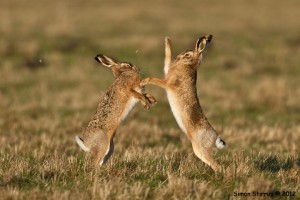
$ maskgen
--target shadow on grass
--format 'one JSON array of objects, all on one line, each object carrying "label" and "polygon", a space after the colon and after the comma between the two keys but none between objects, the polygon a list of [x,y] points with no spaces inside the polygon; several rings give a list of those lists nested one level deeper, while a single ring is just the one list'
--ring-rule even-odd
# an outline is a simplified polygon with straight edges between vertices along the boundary
[{"label": "shadow on grass", "polygon": [[300,167],[300,158],[299,156],[296,160],[296,164]]},{"label": "shadow on grass", "polygon": [[[265,157],[259,157],[254,163],[256,168],[262,171],[268,171],[274,173],[278,172],[278,171],[282,170],[286,171],[291,169],[293,167],[294,163],[293,159],[289,158],[288,159],[283,161],[278,159],[276,156],[272,155]],[[300,163],[299,159],[297,163],[297,160],[296,162],[299,166],[299,161]]]},{"label": "shadow on grass", "polygon": [[9,181],[5,183],[1,183],[0,186],[4,187],[9,186],[7,187],[12,187],[22,189],[24,190],[33,188],[38,184],[34,179],[26,177],[18,176],[13,176]]}]

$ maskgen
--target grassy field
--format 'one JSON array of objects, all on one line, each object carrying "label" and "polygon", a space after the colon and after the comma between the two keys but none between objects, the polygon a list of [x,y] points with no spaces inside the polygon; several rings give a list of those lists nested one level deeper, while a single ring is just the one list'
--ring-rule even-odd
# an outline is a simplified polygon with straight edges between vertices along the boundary
[{"label": "grassy field", "polygon": [[[290,191],[292,196],[278,196],[274,199],[300,199],[300,58],[300,2],[295,0],[288,1],[256,0],[249,2],[245,0],[213,1],[141,1],[62,1],[13,1],[0,1],[0,178],[0,199],[270,199],[266,196],[253,197],[233,196],[237,193],[259,192],[264,193]],[[98,101],[113,80],[112,72],[97,64],[93,57],[100,52],[122,61],[129,61],[140,67],[142,77],[152,76],[163,77],[164,37],[169,34],[173,42],[173,54],[193,48],[197,38],[206,34],[214,34],[212,44],[204,54],[204,60],[198,72],[198,93],[204,112],[211,123],[227,143],[226,149],[216,152],[216,157],[225,170],[217,175],[194,155],[190,143],[173,118],[164,91],[152,86],[146,88],[157,98],[158,103],[149,113],[138,104],[119,128],[115,140],[115,152],[107,164],[96,170],[87,161],[83,152],[75,143],[74,136],[82,133],[96,109]]]}]

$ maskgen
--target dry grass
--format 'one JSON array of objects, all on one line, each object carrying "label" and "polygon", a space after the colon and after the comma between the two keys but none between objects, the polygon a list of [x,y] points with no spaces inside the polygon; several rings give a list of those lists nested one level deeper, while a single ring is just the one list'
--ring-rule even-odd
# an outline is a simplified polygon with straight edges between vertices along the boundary
[{"label": "dry grass", "polygon": [[[300,173],[300,103],[300,81],[299,58],[300,40],[299,1],[293,0],[288,2],[258,1],[251,2],[232,0],[226,2],[202,1],[149,1],[124,1],[93,1],[85,2],[77,0],[71,3],[56,1],[47,4],[34,0],[29,2],[0,1],[0,135],[0,191],[2,199],[231,199],[244,199],[248,197],[235,197],[233,192],[251,192],[296,191],[296,197],[285,197],[289,199],[300,199]],[[159,104],[148,113],[138,104],[120,127],[115,138],[115,152],[107,164],[100,169],[93,169],[85,158],[84,154],[74,142],[74,136],[81,133],[95,110],[99,99],[113,79],[110,71],[96,65],[93,58],[97,53],[104,53],[121,60],[130,61],[141,67],[143,77],[150,75],[162,77],[163,53],[163,36],[170,35],[173,40],[175,54],[192,47],[197,37],[209,33],[215,35],[213,43],[204,56],[204,61],[199,71],[198,90],[203,108],[209,120],[227,142],[227,148],[215,154],[224,167],[224,172],[217,175],[193,155],[190,143],[178,127],[171,113],[163,90],[153,87],[147,88],[158,100]],[[270,197],[257,197],[257,199],[267,199]]]}]

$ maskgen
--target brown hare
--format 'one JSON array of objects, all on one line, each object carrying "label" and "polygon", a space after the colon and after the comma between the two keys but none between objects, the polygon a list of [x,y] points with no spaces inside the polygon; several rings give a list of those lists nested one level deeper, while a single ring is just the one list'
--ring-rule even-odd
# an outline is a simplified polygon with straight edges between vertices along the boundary
[{"label": "brown hare", "polygon": [[214,159],[212,154],[215,146],[220,149],[225,146],[225,142],[220,137],[208,121],[203,112],[197,95],[196,80],[197,82],[197,71],[202,59],[202,52],[212,39],[212,35],[208,35],[198,39],[194,50],[188,50],[178,55],[173,63],[171,61],[171,41],[167,36],[165,39],[165,66],[164,64],[165,79],[163,80],[151,77],[142,80],[141,85],[142,86],[149,84],[155,85],[165,89],[172,112],[179,126],[189,139],[191,141],[194,152],[199,158],[211,167],[215,171],[221,170],[220,166]]},{"label": "brown hare", "polygon": [[126,117],[137,102],[140,101],[144,107],[148,110],[150,109],[150,104],[155,104],[156,102],[155,98],[151,95],[147,93],[144,93],[144,87],[140,86],[139,68],[128,62],[118,62],[104,55],[99,54],[94,58],[103,65],[111,69],[115,77],[115,79],[113,83],[106,92],[104,96],[100,101],[96,112],[90,121],[84,133],[82,138],[76,136],[76,141],[83,150],[91,153],[95,165],[101,165],[106,162],[113,152],[114,147],[113,140],[116,130],[119,125]]}]

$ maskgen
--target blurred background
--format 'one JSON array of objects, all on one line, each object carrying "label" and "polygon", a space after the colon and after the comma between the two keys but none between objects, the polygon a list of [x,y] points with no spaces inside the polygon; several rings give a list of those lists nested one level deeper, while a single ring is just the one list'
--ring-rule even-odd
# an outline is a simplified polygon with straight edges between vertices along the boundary
[{"label": "blurred background", "polygon": [[[2,117],[17,114],[28,115],[27,109],[39,116],[44,114],[39,109],[67,117],[81,111],[91,113],[84,108],[94,108],[101,92],[111,84],[113,77],[108,69],[98,65],[94,60],[95,54],[102,53],[121,61],[130,61],[141,68],[142,77],[151,76],[163,77],[164,37],[168,35],[173,41],[173,57],[185,50],[193,48],[198,37],[207,34],[214,34],[213,43],[205,54],[203,63],[199,71],[199,95],[207,115],[218,123],[236,123],[244,125],[252,121],[264,123],[290,123],[299,122],[299,58],[300,37],[299,32],[299,16],[297,0],[276,4],[272,1],[242,1],[232,0],[224,2],[210,1],[153,1],[149,2],[131,1],[77,1],[51,1],[51,3],[43,1],[1,1],[0,24],[1,84],[0,88]],[[151,113],[157,114],[160,109],[169,109],[165,101],[164,92],[157,88],[149,89],[159,96],[159,104]],[[141,113],[146,119],[153,120],[157,117],[145,116]]]},{"label": "blurred background", "polygon": [[[28,162],[38,162],[41,158],[30,154],[35,151],[41,152],[47,157],[51,158],[51,152],[63,152],[69,156],[76,155],[81,151],[74,143],[73,137],[82,132],[95,111],[99,100],[105,91],[113,81],[113,76],[110,70],[98,64],[94,59],[95,55],[102,53],[118,60],[131,62],[139,67],[143,78],[150,76],[163,78],[164,36],[170,36],[173,43],[173,57],[185,50],[194,48],[195,43],[199,37],[210,33],[214,36],[211,44],[204,54],[203,62],[198,71],[198,94],[204,111],[210,122],[220,133],[229,146],[231,151],[250,151],[266,153],[273,151],[278,155],[299,153],[300,112],[300,58],[300,22],[299,1],[295,0],[275,2],[271,0],[260,1],[232,0],[224,1],[202,0],[178,1],[180,0],[126,1],[119,0],[111,1],[82,0],[64,1],[40,1],[36,0],[26,1],[19,0],[5,1],[1,0],[0,5],[0,141],[2,155],[20,155],[11,162],[17,162],[31,156],[33,160]],[[121,126],[117,134],[116,155],[122,154],[125,148],[132,146],[147,149],[160,152],[162,147],[167,147],[166,154],[177,149],[191,153],[191,147],[185,136],[179,129],[170,111],[165,92],[159,88],[150,85],[147,89],[158,99],[158,103],[149,113],[138,104],[127,119]],[[229,167],[231,162],[230,158],[223,156],[223,160]],[[9,176],[2,175],[2,181],[9,180]],[[1,163],[10,163],[4,159]]]}]

